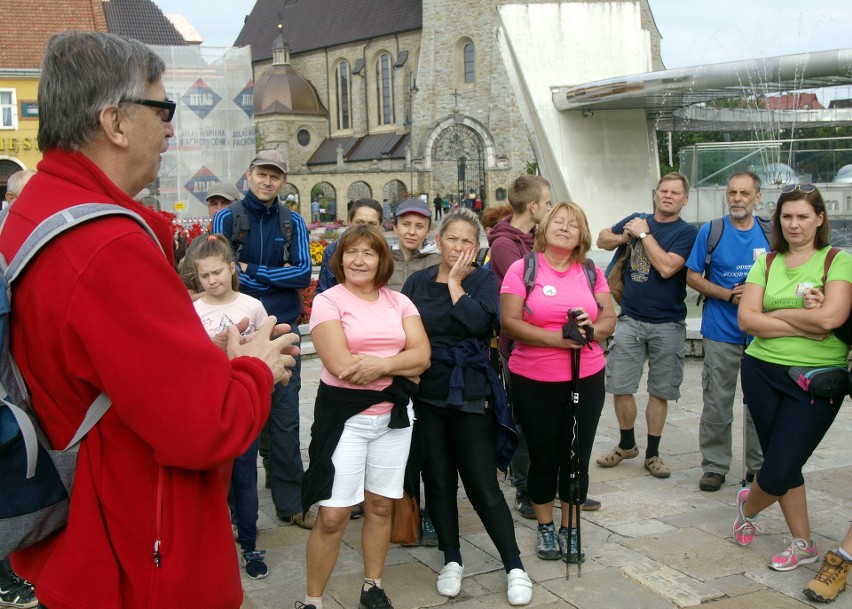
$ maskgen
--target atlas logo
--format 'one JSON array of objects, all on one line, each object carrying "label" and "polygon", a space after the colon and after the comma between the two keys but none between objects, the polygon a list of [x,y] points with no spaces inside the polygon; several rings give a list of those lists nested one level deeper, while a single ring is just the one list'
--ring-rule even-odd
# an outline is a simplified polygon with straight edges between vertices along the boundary
[{"label": "atlas logo", "polygon": [[212,185],[217,182],[221,181],[214,173],[203,165],[183,187],[199,200],[198,201],[206,204],[206,194]]},{"label": "atlas logo", "polygon": [[195,112],[199,117],[203,119],[218,105],[222,98],[202,80],[198,79],[194,84],[181,98],[182,103]]},{"label": "atlas logo", "polygon": [[249,118],[253,118],[253,81],[249,81],[245,87],[233,98],[233,102],[244,111]]}]

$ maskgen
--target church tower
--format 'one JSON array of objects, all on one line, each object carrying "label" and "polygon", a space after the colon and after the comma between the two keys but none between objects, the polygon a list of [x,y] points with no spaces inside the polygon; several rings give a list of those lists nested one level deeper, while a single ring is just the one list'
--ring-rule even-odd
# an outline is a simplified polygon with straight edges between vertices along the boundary
[{"label": "church tower", "polygon": [[422,189],[448,196],[464,197],[472,190],[488,205],[506,204],[505,187],[517,175],[524,172],[534,158],[497,44],[499,18],[494,0],[472,0],[462,3],[451,0],[423,0],[423,23],[419,64],[413,101],[413,153],[415,166],[424,170]]}]

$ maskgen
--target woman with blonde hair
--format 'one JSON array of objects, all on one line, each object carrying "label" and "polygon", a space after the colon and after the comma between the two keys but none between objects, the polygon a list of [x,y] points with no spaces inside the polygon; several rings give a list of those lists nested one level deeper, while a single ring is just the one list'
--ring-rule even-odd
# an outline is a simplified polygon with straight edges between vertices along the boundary
[{"label": "woman with blonde hair", "polygon": [[[521,259],[510,267],[501,286],[501,330],[516,341],[509,362],[516,416],[526,435],[530,456],[528,491],[538,523],[536,554],[540,559],[582,563],[584,557],[578,546],[578,513],[565,508],[570,497],[578,507],[586,500],[589,485],[588,466],[595,434],[605,398],[604,385],[605,354],[601,345],[614,332],[616,319],[612,300],[603,271],[586,260],[592,237],[585,214],[577,203],[560,202],[549,211],[536,234],[533,254],[538,269],[530,290],[524,280],[525,260]],[[553,511],[557,490],[563,502],[559,530],[554,526]],[[576,379],[571,352],[579,353],[579,374]],[[579,463],[576,472],[571,467],[572,451],[576,451]],[[573,405],[572,398],[576,390],[580,400]],[[572,472],[577,486],[572,488]]]}]

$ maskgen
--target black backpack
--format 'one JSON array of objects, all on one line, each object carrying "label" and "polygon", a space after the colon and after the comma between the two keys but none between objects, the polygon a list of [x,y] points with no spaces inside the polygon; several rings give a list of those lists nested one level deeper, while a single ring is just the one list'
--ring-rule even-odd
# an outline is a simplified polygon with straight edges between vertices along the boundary
[{"label": "black backpack", "polygon": [[[718,245],[724,232],[724,218],[716,218],[711,221],[707,242],[707,250],[705,258],[705,269],[704,276],[709,278],[709,269],[711,265],[712,254]],[[770,219],[759,216],[754,216],[754,220],[757,222],[764,234],[767,244],[771,244],[771,238],[772,228]]]},{"label": "black backpack", "polygon": [[[238,261],[240,255],[241,249],[250,230],[250,223],[242,200],[232,202],[229,208],[231,211],[233,219],[232,232],[230,241]],[[285,204],[278,200],[278,216],[281,234],[284,238],[283,249],[283,263],[289,262],[289,248],[292,237],[292,210]]]},{"label": "black backpack", "polygon": [[[712,255],[719,243],[725,230],[724,218],[714,218],[710,224],[710,228],[707,240],[707,248],[704,266],[704,277],[709,279],[710,273],[710,267],[712,263]],[[771,236],[772,230],[771,219],[760,216],[754,216],[754,219],[760,227],[768,244],[771,246]],[[699,294],[696,301],[697,306],[704,299],[703,295]]]}]

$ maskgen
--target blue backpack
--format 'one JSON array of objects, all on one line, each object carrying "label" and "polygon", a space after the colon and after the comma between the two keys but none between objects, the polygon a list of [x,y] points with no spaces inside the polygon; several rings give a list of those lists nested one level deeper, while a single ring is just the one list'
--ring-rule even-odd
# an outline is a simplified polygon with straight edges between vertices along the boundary
[{"label": "blue backpack", "polygon": [[[76,466],[78,448],[81,441],[110,407],[111,401],[105,393],[99,394],[90,406],[82,423],[68,445],[62,450],[54,450],[44,434],[31,404],[27,388],[11,352],[10,313],[13,282],[43,247],[58,235],[83,223],[103,216],[122,215],[136,220],[159,245],[155,235],[141,217],[133,212],[117,205],[97,203],[90,203],[72,207],[52,215],[37,226],[8,265],[0,254],[0,273],[3,279],[0,294],[0,410],[0,557],[38,542],[64,527],[67,521],[70,498]],[[0,232],[6,219],[7,211],[0,214]]]}]

